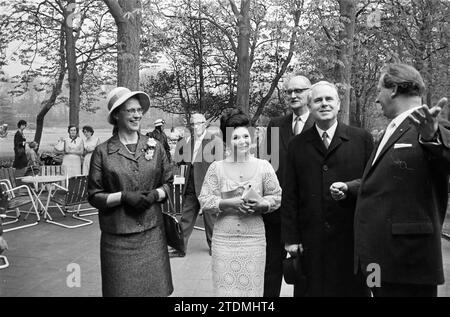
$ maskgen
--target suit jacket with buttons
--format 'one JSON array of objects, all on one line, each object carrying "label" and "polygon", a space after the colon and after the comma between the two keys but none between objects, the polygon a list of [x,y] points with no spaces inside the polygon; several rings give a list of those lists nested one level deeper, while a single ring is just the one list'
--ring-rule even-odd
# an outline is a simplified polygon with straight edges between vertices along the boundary
[{"label": "suit jacket with buttons", "polygon": [[210,165],[214,161],[218,161],[223,159],[223,142],[217,135],[207,132],[202,140],[201,146],[197,153],[196,158],[192,157],[194,153],[194,143],[192,137],[187,140],[183,139],[178,142],[175,151],[174,158],[174,162],[180,165],[185,165],[187,166],[185,174],[185,184],[183,188],[183,197],[187,194],[199,196],[201,191],[205,175]]},{"label": "suit jacket with buttons", "polygon": [[450,165],[450,130],[441,125],[439,131],[442,141],[441,145],[420,144],[417,130],[406,119],[394,132],[372,165],[375,150],[370,159],[361,182],[355,216],[355,270],[360,269],[367,274],[368,264],[375,263],[380,265],[381,281],[404,284],[438,285],[444,282],[441,245],[441,231],[447,208]]},{"label": "suit jacket with buttons", "polygon": [[338,123],[334,136],[327,151],[315,126],[295,137],[289,144],[284,177],[285,181],[282,195],[281,220],[282,240],[289,244],[302,244],[305,250],[304,254],[305,272],[309,281],[307,294],[311,296],[364,296],[366,292],[361,283],[353,274],[353,220],[356,202],[356,194],[349,193],[348,197],[341,201],[337,202],[332,199],[329,188],[333,182],[348,182],[352,185],[354,180],[362,177],[364,169],[373,149],[373,143],[372,136],[365,130]]},{"label": "suit jacket with buttons", "polygon": [[[288,145],[294,136],[292,125],[293,118],[293,114],[291,113],[284,116],[271,119],[267,127],[267,131],[263,146],[263,151],[267,150],[267,153],[260,155],[260,159],[268,159],[275,168],[274,160],[270,158],[277,154],[278,166],[276,173],[277,177],[282,188],[284,191],[284,170],[285,170]],[[266,225],[272,223],[279,226],[281,221],[280,210],[279,210],[263,215],[263,218]],[[314,123],[314,119],[310,113],[302,131],[302,132],[307,130],[312,127]],[[278,128],[278,138],[274,138],[272,128]],[[273,142],[277,142],[275,147]],[[264,154],[269,155],[265,158]]]},{"label": "suit jacket with buttons", "polygon": [[109,194],[124,191],[149,191],[162,186],[167,196],[173,180],[173,172],[163,146],[158,141],[151,159],[145,158],[145,152],[148,137],[140,134],[135,154],[131,154],[120,141],[118,135],[115,135],[105,142],[97,146],[92,156],[88,182],[88,198],[91,205],[99,209],[99,215],[100,229],[104,232],[115,234],[126,234],[140,232],[162,224],[161,203],[155,203],[147,210],[141,213],[137,213],[124,205],[113,207],[107,207],[106,201]]}]

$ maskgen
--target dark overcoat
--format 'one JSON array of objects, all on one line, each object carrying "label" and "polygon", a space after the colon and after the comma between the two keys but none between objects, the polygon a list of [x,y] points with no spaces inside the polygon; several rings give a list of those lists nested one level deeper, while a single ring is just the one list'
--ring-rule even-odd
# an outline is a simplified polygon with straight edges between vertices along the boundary
[{"label": "dark overcoat", "polygon": [[[284,242],[290,244],[302,243],[304,250],[304,267],[308,281],[307,296],[362,296],[368,294],[361,280],[353,274],[353,219],[356,201],[356,187],[373,148],[372,136],[365,130],[338,123],[337,129],[328,149],[324,145],[315,126],[293,139],[289,145],[285,171],[285,181],[282,198],[282,237]],[[348,183],[350,191],[348,197],[344,200],[337,202],[332,199],[329,188],[331,184],[338,181]]]}]

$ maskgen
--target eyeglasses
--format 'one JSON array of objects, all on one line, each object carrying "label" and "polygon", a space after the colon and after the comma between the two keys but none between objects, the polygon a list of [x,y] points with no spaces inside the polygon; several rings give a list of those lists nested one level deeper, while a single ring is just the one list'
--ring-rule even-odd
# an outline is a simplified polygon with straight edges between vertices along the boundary
[{"label": "eyeglasses", "polygon": [[130,114],[143,114],[143,110],[142,108],[138,108],[136,109],[133,108],[129,109],[125,109],[123,110]]},{"label": "eyeglasses", "polygon": [[204,122],[197,122],[195,123],[190,123],[191,126],[195,126],[200,125],[206,123]]},{"label": "eyeglasses", "polygon": [[293,95],[291,94],[294,93],[298,95],[301,94],[306,91],[310,89],[308,88],[302,88],[300,89],[289,89],[285,90],[285,94],[289,95]]}]

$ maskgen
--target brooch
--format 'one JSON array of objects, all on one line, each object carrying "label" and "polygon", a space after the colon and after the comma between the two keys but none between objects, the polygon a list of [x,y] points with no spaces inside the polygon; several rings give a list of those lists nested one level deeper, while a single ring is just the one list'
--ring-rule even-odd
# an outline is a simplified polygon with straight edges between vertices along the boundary
[{"label": "brooch", "polygon": [[155,139],[151,138],[149,138],[145,148],[141,150],[144,152],[144,156],[146,160],[152,160],[153,158],[155,149],[157,144]]}]

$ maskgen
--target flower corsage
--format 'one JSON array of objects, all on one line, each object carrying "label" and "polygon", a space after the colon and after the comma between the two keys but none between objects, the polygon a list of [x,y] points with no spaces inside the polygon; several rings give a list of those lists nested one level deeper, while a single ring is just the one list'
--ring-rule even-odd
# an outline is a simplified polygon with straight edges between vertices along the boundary
[{"label": "flower corsage", "polygon": [[145,148],[142,151],[145,153],[144,156],[146,160],[152,160],[153,158],[155,149],[157,144],[155,139],[153,138],[149,138]]}]

